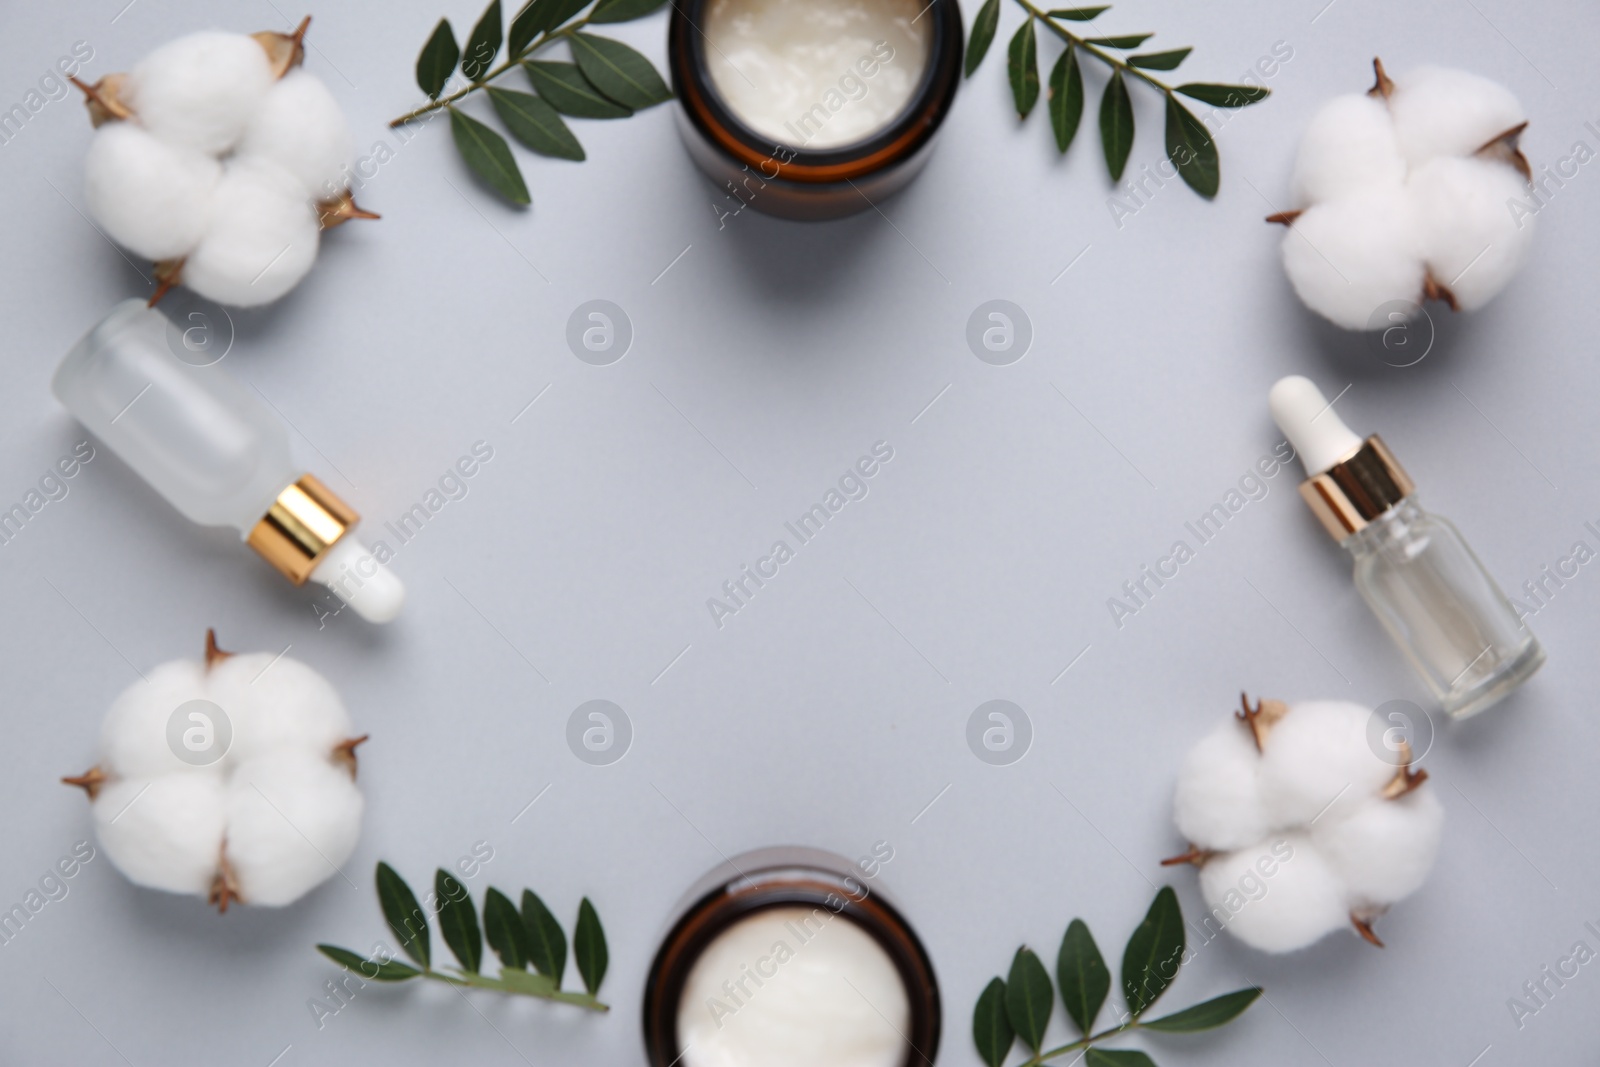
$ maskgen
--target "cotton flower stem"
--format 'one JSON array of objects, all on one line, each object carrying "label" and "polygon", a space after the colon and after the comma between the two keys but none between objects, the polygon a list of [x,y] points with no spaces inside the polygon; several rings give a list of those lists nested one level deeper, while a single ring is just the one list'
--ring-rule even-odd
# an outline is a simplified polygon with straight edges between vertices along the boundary
[{"label": "cotton flower stem", "polygon": [[388,127],[395,128],[447,107],[476,91],[486,88],[488,83],[517,66],[548,45],[559,39],[568,37],[588,24],[590,18],[586,16],[558,29],[544,31],[539,37],[520,52],[460,90],[432,101],[391,121]]},{"label": "cotton flower stem", "polygon": [[420,976],[458,987],[488,989],[504,993],[529,996],[556,1002],[569,1004],[599,1013],[609,1012],[610,1006],[587,993],[556,990],[545,992],[529,988],[524,984],[470,972],[447,973],[429,968],[421,970]]},{"label": "cotton flower stem", "polygon": [[1103,62],[1127,75],[1140,79],[1171,98],[1173,92],[1172,88],[1144,71],[1106,52],[1079,36],[1072,33],[1048,16],[1047,12],[1028,0],[1016,0],[1017,3],[1064,41],[1094,56]]}]

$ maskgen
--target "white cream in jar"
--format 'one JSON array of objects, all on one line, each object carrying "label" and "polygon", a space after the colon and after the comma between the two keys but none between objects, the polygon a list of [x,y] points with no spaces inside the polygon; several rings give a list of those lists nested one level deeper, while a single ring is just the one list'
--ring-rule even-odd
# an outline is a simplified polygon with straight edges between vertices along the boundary
[{"label": "white cream in jar", "polygon": [[826,907],[782,906],[763,909],[733,923],[706,946],[691,968],[678,1006],[677,1031],[684,1067],[902,1067],[906,1059],[912,1009],[906,988],[890,955],[860,925]]},{"label": "white cream in jar", "polygon": [[820,151],[865,140],[894,123],[916,93],[927,65],[932,18],[925,15],[926,0],[709,0],[705,9],[706,62],[715,87],[730,111],[752,130],[783,145]]}]

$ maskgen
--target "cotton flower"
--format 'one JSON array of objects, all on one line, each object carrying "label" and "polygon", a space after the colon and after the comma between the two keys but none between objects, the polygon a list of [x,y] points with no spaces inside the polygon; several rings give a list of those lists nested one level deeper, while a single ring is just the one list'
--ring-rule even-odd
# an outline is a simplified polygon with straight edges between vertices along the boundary
[{"label": "cotton flower", "polygon": [[116,242],[155,262],[156,301],[173,285],[182,284],[219,303],[250,307],[276,300],[298,284],[316,260],[318,232],[354,218],[377,218],[355,206],[348,184],[355,143],[339,105],[322,81],[300,68],[307,17],[293,34],[265,32],[247,36],[212,30],[191,34],[157,48],[126,74],[109,74],[91,87],[80,82],[96,131],[86,162],[86,196],[90,213]]},{"label": "cotton flower", "polygon": [[302,279],[314,263],[319,245],[319,218],[296,178],[284,169],[262,158],[242,157],[229,160],[212,200],[211,223],[199,243],[187,256],[182,269],[183,283],[199,294],[223,304],[245,307],[266,304],[284,295]]},{"label": "cotton flower", "polygon": [[1314,116],[1301,140],[1291,180],[1295,209],[1268,217],[1290,227],[1282,247],[1283,264],[1293,288],[1307,306],[1343,328],[1361,330],[1392,322],[1387,315],[1375,324],[1374,315],[1386,304],[1439,298],[1456,310],[1480,308],[1509,283],[1526,258],[1533,234],[1530,220],[1517,221],[1507,205],[1525,190],[1530,168],[1516,146],[1527,119],[1513,93],[1498,84],[1464,71],[1427,66],[1392,81],[1376,59],[1377,84],[1366,94],[1334,97]]},{"label": "cotton flower", "polygon": [[88,773],[63,780],[88,791],[98,839],[115,866],[134,883],[171,892],[202,896],[225,911],[230,901],[269,906],[287,905],[330,877],[354,851],[364,803],[354,783],[356,738],[344,705],[328,682],[305,664],[270,653],[235,655],[219,651],[208,631],[206,662],[175,661],[159,666],[116,698],[102,724],[99,761]]},{"label": "cotton flower", "polygon": [[1197,744],[1180,768],[1174,803],[1175,824],[1192,845],[1186,853],[1163,862],[1191,862],[1200,867],[1200,890],[1215,919],[1240,940],[1263,951],[1281,953],[1303,948],[1339,928],[1352,929],[1377,945],[1371,922],[1420,887],[1436,861],[1444,811],[1431,790],[1420,788],[1428,774],[1412,768],[1409,748],[1402,743],[1398,761],[1379,756],[1369,742],[1370,709],[1344,701],[1313,701],[1293,705],[1263,700],[1251,709],[1248,702]]}]

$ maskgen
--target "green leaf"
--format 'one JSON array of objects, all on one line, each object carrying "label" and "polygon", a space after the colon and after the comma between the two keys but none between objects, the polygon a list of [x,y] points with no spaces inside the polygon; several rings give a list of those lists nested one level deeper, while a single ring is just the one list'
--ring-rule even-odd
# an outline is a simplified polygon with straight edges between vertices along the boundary
[{"label": "green leaf", "polygon": [[1057,980],[1067,1012],[1081,1033],[1088,1036],[1109,992],[1111,981],[1110,972],[1086,924],[1076,917],[1069,925],[1062,940],[1057,961]]},{"label": "green leaf", "polygon": [[518,167],[504,138],[484,124],[452,107],[449,109],[452,133],[458,151],[470,168],[503,197],[516,204],[529,204],[531,199]]},{"label": "green leaf", "polygon": [[502,18],[500,0],[492,0],[471,33],[462,61],[462,74],[475,83],[488,71],[502,43]]},{"label": "green leaf", "polygon": [[479,973],[482,957],[482,936],[476,911],[468,891],[452,876],[441,868],[436,873],[435,890],[438,901],[438,916],[444,940],[466,972]]},{"label": "green leaf", "polygon": [[1160,52],[1136,54],[1128,57],[1127,61],[1131,66],[1142,69],[1167,71],[1176,69],[1191,52],[1191,47]]},{"label": "green leaf", "polygon": [[574,63],[529,60],[522,64],[530,81],[540,96],[559,112],[576,117],[595,118],[618,118],[632,115],[632,110],[606,98],[595,89]]},{"label": "green leaf", "polygon": [[1122,50],[1126,50],[1136,48],[1155,34],[1152,33],[1114,36],[1086,39],[1086,43]]},{"label": "green leaf", "polygon": [[376,886],[381,908],[387,923],[407,955],[425,968],[430,966],[431,952],[430,933],[426,915],[418,903],[409,885],[387,863],[379,861],[376,870]]},{"label": "green leaf", "polygon": [[524,889],[521,900],[521,914],[525,928],[531,940],[530,961],[536,970],[559,983],[564,972],[567,952],[567,941],[562,927],[540,898],[530,890]]},{"label": "green leaf", "polygon": [[647,58],[632,48],[618,41],[579,32],[569,38],[574,59],[584,75],[602,94],[620,104],[639,110],[661,103],[672,98],[672,93]]},{"label": "green leaf", "polygon": [[[539,34],[556,29],[583,9],[591,0],[530,0],[514,20],[512,34],[514,41],[524,34],[530,42]],[[521,54],[521,49],[512,46],[513,55]]]},{"label": "green leaf", "polygon": [[317,950],[336,963],[349,969],[365,979],[385,982],[402,981],[419,976],[422,972],[415,968],[397,961],[381,962],[364,958],[350,950],[327,944],[317,944]]},{"label": "green leaf", "polygon": [[1074,44],[1069,44],[1062,53],[1050,75],[1048,111],[1058,150],[1064,153],[1072,142],[1079,127],[1084,105],[1084,86]]},{"label": "green leaf", "polygon": [[1261,988],[1251,987],[1219,996],[1170,1015],[1143,1023],[1143,1028],[1167,1032],[1192,1032],[1218,1027],[1234,1019],[1249,1007],[1261,994]]},{"label": "green leaf", "polygon": [[1086,1067],[1156,1067],[1154,1061],[1144,1052],[1136,1050],[1106,1049],[1092,1047],[1087,1050],[1084,1062]]},{"label": "green leaf", "polygon": [[1015,1033],[1005,1011],[1006,985],[1000,978],[994,977],[984,989],[976,1003],[973,1020],[973,1036],[981,1057],[988,1067],[1001,1067],[1013,1046]]},{"label": "green leaf", "polygon": [[1108,6],[1088,7],[1053,9],[1047,13],[1050,17],[1065,20],[1083,22],[1092,20],[1100,14],[1109,9],[1109,5]]},{"label": "green leaf", "polygon": [[1037,61],[1036,33],[1034,19],[1030,16],[1012,38],[1008,50],[1008,73],[1016,108],[1020,117],[1025,119],[1037,101],[1040,85]]},{"label": "green leaf", "polygon": [[586,989],[591,996],[596,995],[604,978],[608,964],[608,952],[605,936],[597,912],[586,896],[581,902],[573,938],[573,949],[578,969]]},{"label": "green leaf", "polygon": [[1188,83],[1176,87],[1175,91],[1214,106],[1232,108],[1244,107],[1265,99],[1271,94],[1267,88],[1242,85],[1203,83]]},{"label": "green leaf", "polygon": [[1122,72],[1118,70],[1113,73],[1103,94],[1099,112],[1099,124],[1105,157],[1112,180],[1119,181],[1131,150],[1134,134],[1134,113]]},{"label": "green leaf", "polygon": [[527,148],[544,155],[579,161],[585,158],[584,150],[558,113],[544,100],[534,95],[489,86],[486,90],[496,111],[514,137]]},{"label": "green leaf", "polygon": [[441,19],[419,55],[416,66],[417,84],[432,99],[438,99],[446,83],[454,71],[459,58],[459,49],[448,19]]},{"label": "green leaf", "polygon": [[518,971],[525,970],[532,957],[531,939],[514,904],[500,891],[492,887],[487,890],[484,907],[484,931],[487,942],[499,957],[505,968]]},{"label": "green leaf", "polygon": [[1167,99],[1166,130],[1166,151],[1184,181],[1198,194],[1209,199],[1217,195],[1220,179],[1220,164],[1216,146],[1209,131],[1201,121],[1169,95]]},{"label": "green leaf", "polygon": [[1025,1043],[1037,1052],[1041,1047],[1053,1005],[1054,995],[1047,972],[1035,953],[1024,946],[1018,949],[1015,955],[1005,984],[1006,1012],[1012,1026]]},{"label": "green leaf", "polygon": [[966,77],[970,77],[981,63],[994,38],[998,25],[1000,6],[999,0],[986,0],[976,16],[969,36],[964,68]]},{"label": "green leaf", "polygon": [[591,24],[615,23],[634,20],[649,15],[665,4],[667,0],[599,0],[589,18]]},{"label": "green leaf", "polygon": [[507,35],[508,55],[514,58],[520,56],[538,35],[540,31],[537,25],[538,20],[543,14],[538,8],[538,0],[530,0],[513,18]]},{"label": "green leaf", "polygon": [[1164,886],[1157,893],[1143,920],[1130,937],[1123,958],[1121,972],[1123,990],[1131,1017],[1137,1018],[1156,1001],[1174,977],[1181,963],[1185,945],[1185,935],[1179,902],[1171,886]]}]

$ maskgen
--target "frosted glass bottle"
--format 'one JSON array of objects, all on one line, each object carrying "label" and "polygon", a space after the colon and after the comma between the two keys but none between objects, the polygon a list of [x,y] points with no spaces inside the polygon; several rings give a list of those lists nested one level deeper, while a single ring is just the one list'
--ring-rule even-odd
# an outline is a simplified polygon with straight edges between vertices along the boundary
[{"label": "frosted glass bottle", "polygon": [[293,461],[287,431],[271,408],[217,363],[198,367],[178,358],[168,340],[169,319],[132,298],[119,304],[78,342],[59,365],[51,385],[56,397],[95,435],[191,521],[206,526],[229,525],[297,585],[308,579],[330,586],[361,615],[379,623],[393,618],[403,601],[403,587],[349,531],[360,518],[315,478],[302,473]]},{"label": "frosted glass bottle", "polygon": [[1461,718],[1490,706],[1532,674],[1544,663],[1545,652],[1452,523],[1421,508],[1413,495],[1348,538],[1343,545],[1355,558],[1354,577],[1358,590],[1446,711]]},{"label": "frosted glass bottle", "polygon": [[1275,384],[1268,399],[1273,416],[1297,451],[1308,475],[1299,491],[1328,531],[1353,557],[1356,588],[1445,711],[1464,718],[1489,707],[1529,677],[1544,663],[1544,650],[1453,524],[1419,506],[1411,479],[1377,435],[1362,439],[1348,429],[1315,385],[1301,376],[1290,376]]}]

